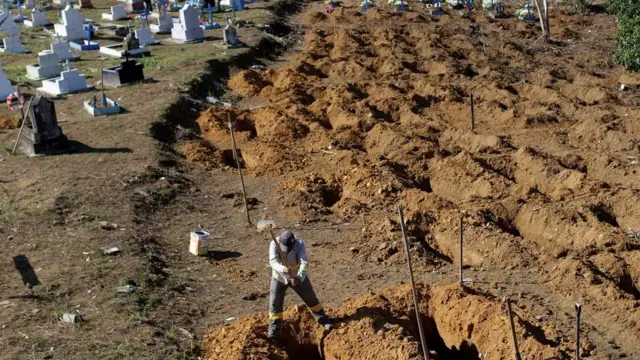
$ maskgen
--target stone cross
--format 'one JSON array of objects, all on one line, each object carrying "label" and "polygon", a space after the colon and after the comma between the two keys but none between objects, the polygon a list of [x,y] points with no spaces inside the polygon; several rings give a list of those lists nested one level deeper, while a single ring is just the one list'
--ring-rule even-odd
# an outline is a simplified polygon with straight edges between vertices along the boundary
[{"label": "stone cross", "polygon": [[87,31],[87,45],[91,45],[91,41],[94,30],[91,21],[87,26],[86,33]]},{"label": "stone cross", "polygon": [[532,16],[531,15],[531,11],[532,7],[531,3],[526,3],[524,7],[526,10],[527,8],[527,17],[529,20]]},{"label": "stone cross", "polygon": [[208,14],[209,24],[213,24],[212,15],[213,12],[215,8],[211,6],[210,2],[208,6],[205,10],[209,13]]},{"label": "stone cross", "polygon": [[148,19],[149,15],[149,12],[147,8],[145,6],[144,12],[139,15],[140,23],[140,27],[143,28],[146,22],[148,28],[149,25],[149,21]]},{"label": "stone cross", "polygon": [[159,15],[162,17],[164,17],[167,13],[167,8],[168,2],[165,0],[159,0],[161,1],[157,2],[156,6],[158,10]]}]

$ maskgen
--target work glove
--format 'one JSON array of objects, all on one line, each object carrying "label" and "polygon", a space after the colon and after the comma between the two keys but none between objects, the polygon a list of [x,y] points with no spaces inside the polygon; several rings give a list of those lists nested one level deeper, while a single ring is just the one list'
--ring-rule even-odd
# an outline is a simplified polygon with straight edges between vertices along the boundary
[{"label": "work glove", "polygon": [[293,287],[295,287],[299,285],[301,281],[300,280],[298,277],[293,277],[290,281],[290,285]]}]

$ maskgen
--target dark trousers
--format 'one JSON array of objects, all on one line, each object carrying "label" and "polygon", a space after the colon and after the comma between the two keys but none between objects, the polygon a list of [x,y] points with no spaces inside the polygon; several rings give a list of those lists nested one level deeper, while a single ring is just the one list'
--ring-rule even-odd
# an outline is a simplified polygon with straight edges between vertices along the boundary
[{"label": "dark trousers", "polygon": [[[286,291],[289,286],[284,284],[273,278],[272,277],[270,287],[269,310],[269,317],[272,323],[280,323],[283,318],[284,303]],[[304,281],[297,286],[292,288],[304,302],[314,318],[317,321],[326,316],[322,307],[314,291],[308,276],[307,276]]]}]

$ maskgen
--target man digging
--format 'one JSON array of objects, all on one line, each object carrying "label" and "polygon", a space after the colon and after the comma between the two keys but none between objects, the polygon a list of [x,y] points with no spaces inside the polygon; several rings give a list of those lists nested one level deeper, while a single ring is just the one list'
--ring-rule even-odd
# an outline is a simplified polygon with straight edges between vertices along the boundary
[{"label": "man digging", "polygon": [[270,243],[269,260],[272,271],[272,277],[270,286],[269,313],[270,323],[267,336],[272,340],[279,336],[283,320],[283,308],[287,287],[291,287],[305,303],[315,320],[327,329],[331,329],[332,323],[325,313],[321,304],[317,298],[307,274],[309,264],[306,249],[303,241],[296,236],[291,231],[287,230]]}]

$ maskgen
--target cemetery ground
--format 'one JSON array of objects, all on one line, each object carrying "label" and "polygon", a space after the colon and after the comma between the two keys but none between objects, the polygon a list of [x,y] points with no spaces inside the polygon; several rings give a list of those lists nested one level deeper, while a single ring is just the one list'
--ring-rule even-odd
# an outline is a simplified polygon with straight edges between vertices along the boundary
[{"label": "cemetery ground", "polygon": [[[122,359],[161,358],[394,359],[419,359],[417,328],[413,315],[404,252],[395,208],[400,201],[405,207],[412,255],[420,294],[429,347],[446,359],[506,359],[513,355],[502,296],[512,297],[521,352],[529,359],[572,358],[575,350],[574,303],[583,304],[581,356],[592,359],[637,358],[640,353],[640,263],[638,235],[640,212],[638,197],[639,77],[611,64],[616,19],[599,11],[580,18],[552,11],[552,44],[541,43],[538,25],[509,19],[492,22],[477,9],[473,21],[451,14],[432,20],[425,9],[393,14],[385,3],[361,16],[354,0],[329,15],[321,13],[324,3],[309,3],[289,19],[291,33],[276,25],[290,50],[275,59],[283,44],[253,28],[239,29],[240,37],[251,49],[223,51],[210,42],[154,47],[145,74],[157,81],[107,91],[129,111],[116,117],[92,118],[81,108],[82,93],[55,102],[63,131],[81,150],[74,154],[28,159],[3,152],[0,164],[0,326],[1,358]],[[267,217],[293,229],[307,242],[312,264],[310,275],[319,296],[339,323],[334,331],[323,334],[303,310],[288,308],[284,347],[265,340],[269,270],[266,257],[268,238],[246,223],[225,122],[229,116],[235,119],[253,221]],[[188,233],[201,228],[214,236],[206,258],[187,253]],[[460,215],[464,213],[466,286],[457,286],[457,249]],[[14,82],[33,56],[2,57],[5,70]],[[25,287],[14,263],[23,254],[33,270],[30,288]],[[84,74],[97,74],[102,61],[85,53],[78,65]],[[57,319],[66,312],[78,312],[85,320],[72,326]],[[0,132],[0,146],[10,149],[17,130]],[[236,105],[230,108],[205,104],[211,95]],[[471,131],[469,95],[474,94],[475,128]],[[102,248],[118,247],[121,253],[105,257]],[[117,288],[130,283],[137,290],[121,294]],[[286,305],[299,303],[291,292]],[[298,42],[298,30],[304,30],[304,41]]]}]

